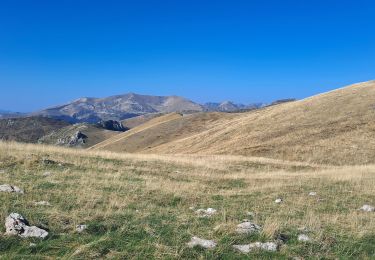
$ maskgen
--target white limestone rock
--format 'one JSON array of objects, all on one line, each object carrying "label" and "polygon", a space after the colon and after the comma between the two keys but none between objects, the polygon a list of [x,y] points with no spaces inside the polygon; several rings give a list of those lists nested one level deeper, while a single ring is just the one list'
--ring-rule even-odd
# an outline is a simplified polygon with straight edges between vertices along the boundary
[{"label": "white limestone rock", "polygon": [[17,213],[12,213],[6,218],[5,225],[6,231],[6,235],[17,235],[23,238],[39,238],[43,239],[48,236],[48,232],[42,229],[35,226],[29,226],[29,224],[27,220],[21,215]]},{"label": "white limestone rock", "polygon": [[215,241],[211,240],[207,240],[199,238],[194,236],[188,244],[187,242],[187,246],[191,248],[198,246],[203,248],[206,249],[212,249],[216,247],[217,245],[217,243]]},{"label": "white limestone rock", "polygon": [[274,203],[279,204],[283,202],[283,199],[281,198],[279,198],[274,201],[276,202]]},{"label": "white limestone rock", "polygon": [[2,184],[4,185],[0,185],[0,192],[16,193],[20,193],[22,194],[25,192],[19,188],[20,187],[10,185],[8,184]]},{"label": "white limestone rock", "polygon": [[361,211],[368,212],[375,212],[375,207],[374,207],[370,205],[363,205],[360,209]]},{"label": "white limestone rock", "polygon": [[278,246],[276,243],[272,242],[268,242],[264,243],[260,242],[256,242],[246,245],[234,245],[233,248],[241,252],[242,253],[249,253],[256,250],[260,250],[270,252],[276,252],[278,248]]},{"label": "white limestone rock", "polygon": [[246,221],[238,225],[237,226],[236,232],[239,234],[250,234],[259,232],[261,229],[262,228],[258,225],[249,221]]}]

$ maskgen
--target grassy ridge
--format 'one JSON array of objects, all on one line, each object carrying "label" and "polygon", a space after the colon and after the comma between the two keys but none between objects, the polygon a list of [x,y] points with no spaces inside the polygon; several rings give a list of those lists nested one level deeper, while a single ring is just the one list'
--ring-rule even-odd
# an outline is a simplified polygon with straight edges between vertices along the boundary
[{"label": "grassy ridge", "polygon": [[[0,175],[0,184],[7,183],[26,189],[24,195],[0,193],[0,230],[5,232],[3,222],[8,213],[15,212],[23,214],[32,224],[48,229],[51,235],[45,240],[26,240],[15,237],[0,236],[0,255],[5,258],[29,259],[52,258],[77,259],[90,258],[137,258],[182,259],[213,258],[288,258],[298,256],[308,258],[374,258],[375,220],[373,213],[364,213],[356,210],[364,204],[375,202],[375,166],[336,167],[258,158],[249,158],[230,156],[172,156],[136,155],[81,151],[42,146],[0,143],[0,168],[6,172]],[[259,241],[271,241],[280,233],[286,234],[290,240],[275,253],[254,252],[249,255],[242,255],[232,250],[231,245]],[[253,221],[263,226],[261,234],[248,236],[235,234],[235,226],[247,217],[247,210],[255,213]],[[190,249],[185,245],[193,235],[219,242],[215,250]],[[212,207],[218,210],[218,214],[209,219],[198,218],[189,207],[202,208]],[[309,234],[313,241],[307,244],[296,241],[301,226],[311,230]],[[81,234],[74,232],[77,224],[88,224],[88,229]],[[34,201],[49,200],[51,207],[35,206]],[[284,198],[284,203],[278,205],[273,202],[278,197]],[[317,191],[318,197],[307,196],[310,191]],[[51,176],[42,176],[45,171],[51,171]],[[29,247],[30,242],[37,243],[36,247]]]}]

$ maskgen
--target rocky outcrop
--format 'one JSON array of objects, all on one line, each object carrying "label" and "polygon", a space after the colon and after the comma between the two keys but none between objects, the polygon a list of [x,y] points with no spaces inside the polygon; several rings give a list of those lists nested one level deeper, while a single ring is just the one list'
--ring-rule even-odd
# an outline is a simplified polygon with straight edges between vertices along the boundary
[{"label": "rocky outcrop", "polygon": [[106,121],[102,120],[97,123],[97,125],[98,127],[106,129],[106,130],[117,131],[123,132],[129,130],[129,129],[124,127],[121,122],[113,120],[108,120]]},{"label": "rocky outcrop", "polygon": [[72,147],[77,146],[81,146],[85,144],[88,137],[80,131],[76,131],[72,136],[68,136],[58,139],[56,145],[67,146]]},{"label": "rocky outcrop", "polygon": [[48,236],[48,232],[47,231],[42,229],[35,226],[30,226],[28,221],[21,215],[17,213],[11,213],[6,219],[5,221],[6,235],[17,235],[23,238],[39,238],[43,239]]}]

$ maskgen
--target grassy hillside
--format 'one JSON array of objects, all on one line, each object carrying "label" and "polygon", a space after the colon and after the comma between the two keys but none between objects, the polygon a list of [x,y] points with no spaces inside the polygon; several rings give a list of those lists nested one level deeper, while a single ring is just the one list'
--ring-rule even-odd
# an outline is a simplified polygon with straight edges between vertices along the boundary
[{"label": "grassy hillside", "polygon": [[[149,129],[154,129],[154,128],[166,123],[182,117],[182,115],[178,113],[171,113],[165,115],[159,116],[145,122],[145,123],[131,129],[130,130],[108,139],[90,148],[90,149],[94,150],[105,149],[110,149],[116,151],[134,151],[139,148],[135,145],[129,145],[128,140],[131,139],[135,139],[136,142],[142,142],[142,138],[145,137],[149,138],[152,136],[146,136],[142,134]],[[144,144],[140,147],[144,149]],[[139,135],[143,135],[140,137]],[[156,135],[151,135],[154,136]]]},{"label": "grassy hillside", "polygon": [[206,130],[220,122],[220,123],[234,117],[234,114],[218,113],[196,113],[183,116],[179,114],[173,113],[154,118],[144,123],[123,134],[107,140],[93,147],[94,150],[106,150],[120,152],[146,152],[151,150],[155,147],[188,137]]},{"label": "grassy hillside", "polygon": [[157,117],[164,115],[160,113],[153,113],[151,114],[147,114],[139,116],[126,119],[121,121],[124,127],[131,129],[145,123],[150,120]]},{"label": "grassy hillside", "polygon": [[[18,186],[25,190],[25,194],[0,193],[0,232],[4,231],[4,219],[12,212],[21,213],[34,225],[49,229],[50,236],[44,240],[0,236],[0,254],[3,258],[22,259],[101,259],[105,258],[118,259],[249,259],[289,259],[293,257],[314,258],[370,259],[375,257],[375,224],[374,213],[358,211],[362,204],[375,204],[375,166],[329,166],[250,157],[230,156],[205,156],[201,155],[167,156],[122,154],[30,145],[0,143],[0,184],[7,183]],[[261,241],[274,241],[280,234],[288,238],[276,253],[267,253],[258,251],[243,255],[232,249],[232,245]],[[245,217],[262,226],[260,234],[242,235],[235,233],[236,227]],[[193,236],[216,240],[218,246],[212,250],[188,248],[186,244]],[[212,218],[198,218],[193,209],[213,207],[219,211]],[[312,240],[307,243],[297,241],[297,236],[305,231]],[[89,226],[83,233],[76,233],[75,226],[84,223]],[[49,201],[52,206],[35,206],[35,201]],[[277,198],[283,198],[283,203],[277,204],[273,201]],[[312,191],[316,192],[317,196],[307,196]],[[248,216],[247,211],[253,212],[253,216]],[[44,172],[50,172],[50,176],[44,176]]]},{"label": "grassy hillside", "polygon": [[[208,154],[226,154],[268,157],[296,161],[305,161],[328,164],[350,164],[357,165],[375,162],[375,81],[371,81],[354,85],[299,101],[277,105],[245,113],[231,115],[211,121],[210,116],[203,117],[201,121],[190,121],[189,117],[179,119],[182,125],[187,120],[185,125],[189,125],[190,132],[183,135],[179,135],[181,128],[175,125],[175,121],[171,121],[164,124],[164,129],[168,129],[167,138],[163,135],[164,131],[160,131],[159,126],[153,130],[148,128],[148,134],[159,135],[159,131],[164,141],[156,144],[152,141],[148,143],[144,142],[143,147],[138,147],[136,151],[155,153],[191,154],[195,153]],[[109,146],[101,147],[107,150],[120,151],[132,151],[125,148],[127,144],[114,142]]]},{"label": "grassy hillside", "polygon": [[27,142],[36,143],[39,139],[45,135],[49,134],[54,131],[70,125],[63,121],[42,117],[26,117],[24,118],[20,118],[0,119],[0,140],[16,141],[21,142]]},{"label": "grassy hillside", "polygon": [[87,136],[86,142],[82,146],[83,148],[87,148],[119,134],[119,132],[107,130],[91,124],[81,123],[83,124],[76,124],[72,125],[56,130],[40,139],[40,143],[47,144],[56,145],[59,139],[65,138],[69,138],[75,134],[78,130],[82,133]]}]

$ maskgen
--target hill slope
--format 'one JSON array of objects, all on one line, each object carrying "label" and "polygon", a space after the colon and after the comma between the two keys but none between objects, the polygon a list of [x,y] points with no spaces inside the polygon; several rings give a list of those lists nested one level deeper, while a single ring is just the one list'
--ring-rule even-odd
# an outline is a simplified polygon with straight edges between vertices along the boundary
[{"label": "hill slope", "polygon": [[[38,142],[44,144],[48,144],[61,146],[76,147],[87,148],[92,146],[116,135],[121,132],[107,130],[99,127],[98,126],[85,123],[80,124],[76,124],[57,129],[49,134],[40,138]],[[74,140],[78,132],[85,136],[83,143],[78,140]]]},{"label": "hill slope", "polygon": [[[168,142],[146,149],[149,145],[145,143],[143,147],[136,150],[151,153],[177,153],[190,154],[194,153],[211,154],[228,154],[269,157],[290,160],[298,160],[332,164],[354,164],[375,163],[375,81],[370,81],[353,85],[348,87],[295,102],[281,104],[245,113],[232,115],[218,119],[213,122],[206,121],[196,122],[192,129],[199,129],[182,137],[171,138]],[[112,142],[110,146],[100,147],[107,150],[121,151],[124,144]],[[172,121],[163,126],[169,131],[167,135],[174,135],[170,132],[178,133],[181,129],[174,127]],[[148,129],[149,133],[154,130]],[[155,129],[154,133],[160,131]]]},{"label": "hill slope", "polygon": [[71,125],[66,122],[49,118],[39,117],[26,117],[24,118],[20,118],[0,119],[0,140],[37,143],[41,137],[61,128]]},{"label": "hill slope", "polygon": [[35,113],[33,114],[49,117],[63,119],[70,122],[84,122],[95,123],[101,120],[121,120],[139,115],[154,113],[165,113],[189,111],[193,111],[195,112],[203,110],[202,106],[181,97],[173,96],[153,96],[141,95],[130,93],[131,94],[120,95],[103,98],[81,98],[68,104],[47,109]]}]

